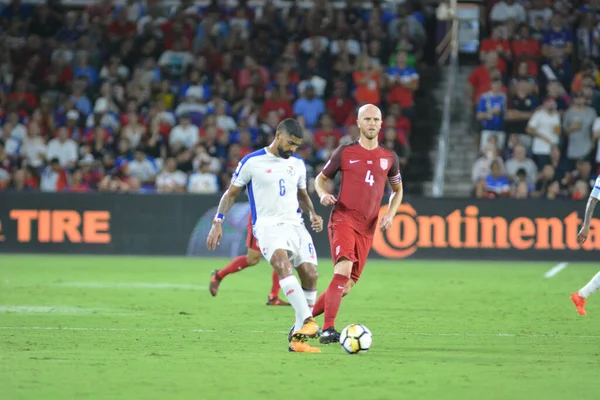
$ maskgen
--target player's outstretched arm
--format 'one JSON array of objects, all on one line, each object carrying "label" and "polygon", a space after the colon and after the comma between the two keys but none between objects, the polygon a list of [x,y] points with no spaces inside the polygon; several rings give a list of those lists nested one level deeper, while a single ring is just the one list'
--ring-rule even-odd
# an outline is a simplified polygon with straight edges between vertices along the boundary
[{"label": "player's outstretched arm", "polygon": [[584,220],[583,225],[578,234],[578,239],[579,243],[584,243],[588,237],[590,224],[592,219],[595,207],[598,201],[597,195],[600,194],[599,191],[598,186],[595,186],[593,190],[588,199],[586,207]]},{"label": "player's outstretched arm", "polygon": [[326,183],[328,179],[322,172],[315,178],[315,189],[320,199],[320,203],[324,206],[334,205],[338,201],[334,195],[328,193],[326,189]]},{"label": "player's outstretched arm", "polygon": [[401,182],[391,185],[392,193],[389,200],[388,209],[382,217],[380,221],[380,228],[385,231],[391,227],[392,222],[403,199],[403,191],[402,180]]},{"label": "player's outstretched arm", "polygon": [[321,232],[323,228],[323,221],[322,217],[317,214],[315,210],[311,199],[306,189],[298,189],[298,198],[299,204],[303,212],[308,213],[311,223],[312,229],[316,232]]},{"label": "player's outstretched arm", "polygon": [[220,199],[217,214],[213,221],[211,229],[207,238],[207,248],[211,251],[215,250],[219,244],[222,237],[222,225],[224,217],[231,209],[242,188],[231,184]]}]

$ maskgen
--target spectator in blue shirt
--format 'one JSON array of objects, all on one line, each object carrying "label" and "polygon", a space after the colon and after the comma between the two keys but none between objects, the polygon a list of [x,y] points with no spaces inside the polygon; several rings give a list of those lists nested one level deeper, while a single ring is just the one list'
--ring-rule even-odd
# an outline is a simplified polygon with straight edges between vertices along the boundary
[{"label": "spectator in blue shirt", "polygon": [[550,24],[550,28],[545,32],[542,45],[542,54],[547,58],[550,54],[552,48],[560,50],[563,55],[570,56],[573,51],[573,44],[574,40],[573,35],[564,25],[563,20],[560,14],[555,13],[552,18]]},{"label": "spectator in blue shirt", "polygon": [[303,95],[293,104],[293,111],[295,115],[300,115],[304,116],[306,122],[306,126],[311,129],[315,127],[319,121],[320,116],[326,111],[325,105],[322,99],[315,97],[314,87],[309,83],[305,88]]},{"label": "spectator in blue shirt", "polygon": [[499,75],[493,75],[491,85],[492,90],[481,95],[477,109],[477,119],[482,122],[481,141],[481,150],[488,141],[489,137],[494,136],[498,139],[498,151],[504,148],[506,138],[505,129],[505,117],[507,102],[506,94],[502,90],[502,82]]},{"label": "spectator in blue shirt", "polygon": [[85,79],[80,78],[73,84],[73,92],[70,98],[71,103],[74,105],[77,110],[87,117],[92,111],[92,105],[90,100],[85,94],[86,84]]},{"label": "spectator in blue shirt", "polygon": [[498,161],[494,160],[490,166],[492,172],[479,182],[476,188],[476,196],[479,198],[490,198],[505,197],[511,195],[511,187],[509,179],[501,173],[501,168]]},{"label": "spectator in blue shirt", "polygon": [[80,52],[77,57],[77,65],[74,69],[73,73],[75,78],[83,77],[87,78],[89,86],[95,86],[98,82],[98,69],[95,67],[89,65],[89,58],[87,52]]}]

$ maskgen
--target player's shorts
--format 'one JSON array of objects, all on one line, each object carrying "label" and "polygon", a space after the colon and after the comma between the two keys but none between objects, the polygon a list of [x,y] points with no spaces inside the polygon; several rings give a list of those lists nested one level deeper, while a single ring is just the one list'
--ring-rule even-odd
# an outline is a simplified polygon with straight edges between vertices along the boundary
[{"label": "player's shorts", "polygon": [[258,252],[261,252],[257,239],[253,236],[252,218],[250,213],[248,220],[248,230],[246,243],[246,247],[247,249],[251,249]]},{"label": "player's shorts", "polygon": [[356,284],[359,279],[366,263],[372,245],[373,237],[366,237],[361,234],[356,232],[353,227],[346,224],[336,224],[328,226],[331,253],[334,266],[343,258],[347,259],[353,263],[351,275],[351,278]]},{"label": "player's shorts", "polygon": [[304,225],[296,225],[284,223],[273,226],[262,227],[254,230],[254,234],[260,245],[260,250],[264,258],[270,263],[272,257],[275,251],[279,249],[286,250],[291,253],[290,260],[293,267],[296,268],[304,263],[310,263],[317,266],[317,256],[311,235],[307,230]]}]

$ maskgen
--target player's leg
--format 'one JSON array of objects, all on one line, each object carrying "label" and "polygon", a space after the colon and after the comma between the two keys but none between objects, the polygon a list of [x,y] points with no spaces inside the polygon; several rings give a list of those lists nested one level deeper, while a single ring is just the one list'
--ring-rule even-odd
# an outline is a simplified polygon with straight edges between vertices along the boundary
[{"label": "player's leg", "polygon": [[289,302],[286,302],[279,298],[279,292],[281,288],[279,282],[279,278],[275,270],[272,270],[272,284],[271,289],[266,305],[271,306],[290,306]]},{"label": "player's leg", "polygon": [[249,222],[246,241],[246,246],[248,250],[246,255],[236,257],[224,268],[220,270],[213,270],[209,287],[210,292],[212,296],[216,296],[221,282],[227,275],[238,272],[248,267],[253,266],[259,263],[261,258],[261,254],[256,239],[253,235],[252,231],[251,218]]},{"label": "player's leg", "polygon": [[318,275],[316,265],[308,262],[306,262],[299,265],[296,269],[298,273],[307,304],[312,311],[316,300]]},{"label": "player's leg", "polygon": [[228,275],[238,272],[244,269],[255,265],[259,262],[261,257],[259,253],[249,248],[246,255],[235,257],[225,268],[218,270],[213,270],[209,287],[212,296],[216,296],[218,292],[221,281]]},{"label": "player's leg", "polygon": [[[313,308],[313,317],[316,317],[324,313],[325,305],[325,300],[327,291],[324,291],[318,298]],[[345,287],[343,292],[342,297],[344,297],[349,294],[351,290],[356,283],[351,276],[351,279],[347,283]]]},{"label": "player's leg", "polygon": [[600,271],[581,289],[571,295],[571,299],[576,307],[577,311],[580,315],[587,315],[585,310],[586,300],[591,294],[600,288]]},{"label": "player's leg", "polygon": [[336,343],[339,339],[339,334],[335,328],[335,320],[339,311],[343,295],[352,273],[354,263],[358,261],[356,254],[356,242],[354,229],[347,226],[333,226],[329,228],[331,250],[334,261],[334,274],[323,299],[324,321],[322,335],[320,339],[320,343],[325,344]]},{"label": "player's leg", "polygon": [[296,269],[302,285],[303,291],[308,305],[312,312],[316,300],[318,275],[317,266],[318,260],[312,237],[305,227],[299,227],[296,229],[299,240],[298,247],[291,261],[293,265]]},{"label": "player's leg", "polygon": [[312,315],[307,303],[301,286],[293,272],[292,268],[292,264],[288,256],[288,250],[278,249],[272,253],[270,260],[273,267],[280,279],[280,285],[288,300],[295,310],[296,320],[292,337],[289,347],[289,351],[296,352],[320,352],[320,350],[307,344],[305,341],[307,337],[315,337],[319,334],[320,330]]}]

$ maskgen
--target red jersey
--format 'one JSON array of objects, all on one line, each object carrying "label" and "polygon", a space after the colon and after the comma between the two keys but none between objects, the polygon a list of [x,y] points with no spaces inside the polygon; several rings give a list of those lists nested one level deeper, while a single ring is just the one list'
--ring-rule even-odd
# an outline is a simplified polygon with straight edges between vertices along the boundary
[{"label": "red jersey", "polygon": [[341,181],[337,201],[332,210],[329,225],[335,227],[336,224],[350,224],[355,231],[365,236],[372,237],[376,228],[381,202],[387,181],[392,185],[399,184],[401,180],[398,157],[396,153],[384,147],[380,146],[372,150],[368,150],[361,146],[357,141],[352,144],[342,146],[336,149],[322,171],[323,175],[330,179],[334,178],[339,170],[341,174]]}]

